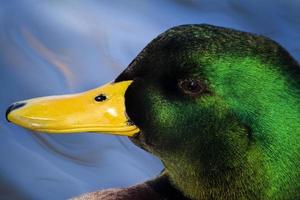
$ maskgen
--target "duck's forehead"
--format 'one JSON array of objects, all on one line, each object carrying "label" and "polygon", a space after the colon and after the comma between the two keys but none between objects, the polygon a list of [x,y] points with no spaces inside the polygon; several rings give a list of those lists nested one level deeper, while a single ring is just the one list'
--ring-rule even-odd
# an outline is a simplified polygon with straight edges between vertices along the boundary
[{"label": "duck's forehead", "polygon": [[[266,60],[273,51],[275,54],[278,48],[277,45],[267,38],[244,32],[208,25],[185,25],[170,29],[161,34],[147,45],[143,50],[133,61],[123,73],[118,77],[116,81],[132,79],[136,77],[144,77],[149,76],[154,78],[167,73],[169,76],[186,73],[201,74],[202,68],[209,65],[205,65],[206,60],[213,62],[221,57],[229,55],[232,57],[241,57],[265,56]],[[200,61],[204,61],[202,66]]]},{"label": "duck's forehead", "polygon": [[135,59],[132,62],[120,75],[117,79],[117,81],[133,79],[137,77],[144,77],[157,78],[163,76],[175,76],[179,74],[187,73],[189,71],[195,71],[200,70],[192,58],[187,50],[181,51],[180,52],[168,51],[165,52],[161,50],[160,51],[152,52],[151,53],[147,52],[143,52]]},{"label": "duck's forehead", "polygon": [[191,59],[197,51],[197,54],[201,54],[202,49],[201,43],[194,41],[190,41],[180,38],[176,37],[174,38],[169,38],[163,41],[155,40],[146,46],[143,50],[129,65],[122,73],[117,80],[122,79],[131,79],[135,77],[143,77],[150,76],[157,77],[164,74],[174,75],[178,73],[184,73],[191,70],[196,70],[195,60]]}]

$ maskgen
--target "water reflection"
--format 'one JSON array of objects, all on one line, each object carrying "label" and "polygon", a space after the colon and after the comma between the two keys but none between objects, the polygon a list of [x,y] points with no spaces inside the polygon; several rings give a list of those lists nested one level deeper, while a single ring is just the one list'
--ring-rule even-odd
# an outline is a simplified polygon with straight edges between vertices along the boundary
[{"label": "water reflection", "polygon": [[102,188],[127,186],[147,179],[156,175],[162,168],[161,163],[155,158],[137,148],[125,138],[87,133],[74,135],[50,135],[33,133],[7,123],[4,117],[6,107],[12,102],[33,97],[82,91],[98,86],[115,78],[150,40],[166,29],[176,25],[188,23],[207,23],[235,28],[258,33],[266,35],[278,41],[300,60],[300,38],[300,4],[295,1],[236,1],[230,0],[220,1],[214,0],[140,1],[136,0],[127,2],[119,1],[24,1],[0,1],[0,83],[1,87],[0,100],[1,117],[0,122],[0,149],[1,153],[0,166],[0,199],[64,199],[84,192]]}]

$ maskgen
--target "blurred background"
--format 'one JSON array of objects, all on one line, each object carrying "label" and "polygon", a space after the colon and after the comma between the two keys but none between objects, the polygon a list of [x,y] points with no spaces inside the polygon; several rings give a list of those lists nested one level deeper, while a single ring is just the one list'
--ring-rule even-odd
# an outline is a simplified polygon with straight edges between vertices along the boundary
[{"label": "blurred background", "polygon": [[5,119],[5,111],[11,102],[41,96],[78,92],[93,88],[112,80],[131,62],[144,46],[160,33],[173,26],[190,23],[208,23],[263,34],[279,42],[299,61],[300,57],[300,1],[296,0],[197,0],[155,0],[105,1],[37,0],[12,0],[10,1],[0,1],[0,152],[0,199],[64,199],[94,190],[113,187],[124,187],[141,182],[154,177],[164,168],[161,162],[156,158],[133,145],[127,138],[89,133],[65,135],[51,135],[35,133],[7,123]]}]

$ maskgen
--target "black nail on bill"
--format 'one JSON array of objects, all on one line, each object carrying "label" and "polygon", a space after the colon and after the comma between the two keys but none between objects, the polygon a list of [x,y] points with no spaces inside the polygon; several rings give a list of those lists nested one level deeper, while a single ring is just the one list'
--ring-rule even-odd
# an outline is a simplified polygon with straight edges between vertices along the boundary
[{"label": "black nail on bill", "polygon": [[23,106],[27,104],[25,103],[15,103],[11,105],[10,105],[6,111],[6,120],[9,121],[8,118],[8,114],[12,111],[19,108],[23,107]]}]

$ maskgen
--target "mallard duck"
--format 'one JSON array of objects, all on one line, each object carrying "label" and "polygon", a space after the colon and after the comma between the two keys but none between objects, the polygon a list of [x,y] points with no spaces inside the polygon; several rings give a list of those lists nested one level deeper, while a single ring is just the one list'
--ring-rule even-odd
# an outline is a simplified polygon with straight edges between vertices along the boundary
[{"label": "mallard duck", "polygon": [[7,120],[31,130],[53,133],[61,133],[90,131],[128,136],[135,144],[159,157],[165,165],[165,171],[155,179],[129,188],[105,190],[83,195],[79,199],[182,199],[204,200],[209,199],[233,200],[248,199],[280,199],[291,200],[300,199],[300,66],[287,51],[277,43],[263,36],[215,26],[202,24],[203,25],[182,25],[169,29],[150,42],[119,76],[112,83],[80,94],[38,98],[14,103],[7,110]]}]

